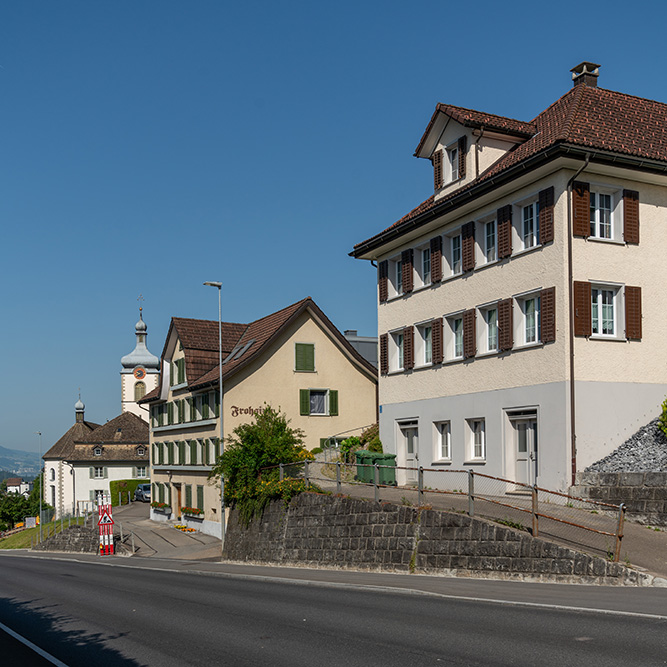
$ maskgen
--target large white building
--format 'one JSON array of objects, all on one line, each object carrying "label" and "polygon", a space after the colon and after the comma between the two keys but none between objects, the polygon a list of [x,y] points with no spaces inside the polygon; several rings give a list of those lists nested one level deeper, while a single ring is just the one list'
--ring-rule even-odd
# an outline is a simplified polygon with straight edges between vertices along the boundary
[{"label": "large white building", "polygon": [[149,479],[149,433],[147,409],[137,403],[145,394],[156,387],[159,376],[159,359],[150,353],[146,346],[147,329],[140,310],[140,318],[135,327],[137,341],[135,350],[121,359],[121,401],[122,411],[120,415],[102,425],[85,420],[85,407],[80,397],[75,406],[75,423],[44,455],[45,480],[44,485],[44,500],[55,508],[57,517],[79,513],[90,507],[99,493],[109,493],[111,480]]},{"label": "large white building", "polygon": [[[466,469],[563,490],[573,483],[573,474],[609,453],[656,414],[667,391],[667,349],[663,343],[667,316],[667,294],[663,287],[667,237],[667,105],[597,87],[598,65],[586,62],[573,69],[574,87],[531,121],[527,122],[439,103],[414,154],[433,163],[434,193],[393,225],[355,247],[352,256],[378,262],[378,317],[380,341],[380,435],[386,450],[398,453],[398,465]],[[411,481],[411,473],[401,473],[403,483]]]}]

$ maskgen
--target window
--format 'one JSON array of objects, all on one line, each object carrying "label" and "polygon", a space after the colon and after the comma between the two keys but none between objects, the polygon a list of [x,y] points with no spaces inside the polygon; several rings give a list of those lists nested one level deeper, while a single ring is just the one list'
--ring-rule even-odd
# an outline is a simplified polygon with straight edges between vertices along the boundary
[{"label": "window", "polygon": [[300,415],[327,416],[338,416],[338,390],[314,389],[302,389],[300,392]]},{"label": "window", "polygon": [[541,305],[540,292],[516,298],[519,308],[519,315],[517,319],[515,331],[515,337],[519,344],[527,345],[541,342]]},{"label": "window", "polygon": [[418,277],[423,287],[431,284],[431,252],[430,245],[426,247],[417,250],[417,259],[416,257]]},{"label": "window", "polygon": [[101,447],[95,447],[93,451],[95,457],[96,456],[101,456],[102,452],[102,451]]},{"label": "window", "polygon": [[591,308],[591,330],[593,335],[611,336],[615,336],[617,331],[616,322],[616,312],[615,303],[617,290],[599,287],[593,287],[591,290],[592,301]]},{"label": "window", "polygon": [[472,419],[467,420],[469,433],[469,449],[471,460],[484,460],[486,456],[485,423],[484,419]]},{"label": "window", "polygon": [[300,372],[314,372],[315,368],[314,351],[315,345],[311,343],[295,343],[295,371]]},{"label": "window", "polygon": [[448,336],[447,352],[446,357],[449,359],[456,359],[463,358],[463,316],[454,316],[447,319],[448,326],[447,330]]},{"label": "window", "polygon": [[399,295],[403,293],[403,280],[402,273],[403,265],[400,259],[395,262],[394,268],[395,270],[394,282],[396,294]]},{"label": "window", "polygon": [[182,358],[172,361],[170,368],[170,386],[175,386],[183,384],[186,382],[185,371],[185,359],[183,356]]},{"label": "window", "polygon": [[417,325],[416,353],[417,365],[428,365],[432,363],[432,324],[430,323],[422,325]]},{"label": "window", "polygon": [[390,361],[390,371],[404,370],[404,337],[403,330],[391,333],[390,340],[391,340]]},{"label": "window", "polygon": [[495,305],[494,306],[480,309],[483,322],[482,333],[483,339],[481,342],[481,349],[487,352],[494,352],[498,351],[498,311]]},{"label": "window", "polygon": [[459,179],[459,165],[458,148],[454,147],[447,150],[446,180],[446,182],[451,182]]},{"label": "window", "polygon": [[449,257],[451,273],[453,275],[461,274],[462,268],[462,237],[460,233],[451,237],[450,238],[450,253]]},{"label": "window", "polygon": [[51,481],[55,481],[55,468],[51,468],[50,473],[50,479]]},{"label": "window", "polygon": [[537,200],[526,205],[521,208],[521,228],[520,233],[523,249],[534,247],[540,243],[539,236],[539,204]]},{"label": "window", "polygon": [[96,479],[101,479],[105,477],[104,471],[104,467],[100,466],[97,466],[93,468],[94,472],[93,477]]},{"label": "window", "polygon": [[444,461],[451,460],[451,426],[449,421],[434,422],[435,434],[435,460]]},{"label": "window", "polygon": [[497,244],[496,221],[494,220],[484,224],[484,255],[487,263],[495,261],[497,258]]},{"label": "window", "polygon": [[592,191],[590,193],[590,235],[597,238],[612,239],[612,195],[608,194]]},{"label": "window", "polygon": [[135,383],[134,390],[134,398],[135,402],[138,401],[145,396],[146,392],[146,386],[144,382],[139,381]]},{"label": "window", "polygon": [[147,477],[146,470],[146,466],[138,466],[136,469],[136,477],[139,478],[143,478]]}]

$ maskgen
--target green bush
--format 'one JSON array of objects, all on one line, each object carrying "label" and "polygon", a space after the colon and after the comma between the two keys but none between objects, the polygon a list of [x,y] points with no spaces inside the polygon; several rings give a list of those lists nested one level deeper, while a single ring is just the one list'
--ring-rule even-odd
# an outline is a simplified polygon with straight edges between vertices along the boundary
[{"label": "green bush", "polygon": [[661,414],[659,417],[659,426],[663,433],[667,436],[667,397],[661,405],[662,411],[661,409]]},{"label": "green bush", "polygon": [[289,479],[279,482],[279,463],[292,464],[287,472],[292,478],[300,472],[303,461],[313,459],[313,454],[304,448],[302,430],[291,428],[285,415],[266,405],[264,410],[255,414],[252,422],[242,424],[233,429],[233,435],[226,440],[224,452],[209,475],[209,479],[219,481],[224,475],[225,503],[232,507],[238,507],[241,519],[247,524],[256,516],[260,516],[267,503],[272,499],[281,498],[287,502],[295,495],[307,489],[304,481],[299,479]]},{"label": "green bush", "polygon": [[310,450],[310,453],[314,455],[322,452],[323,451],[321,447],[316,447]]},{"label": "green bush", "polygon": [[366,429],[361,435],[361,442],[369,451],[374,452],[383,453],[383,447],[379,437],[379,424],[375,424]]},{"label": "green bush", "polygon": [[353,436],[343,440],[340,444],[340,450],[343,457],[344,461],[349,462],[354,462],[354,452],[362,447],[362,443],[359,437]]},{"label": "green bush", "polygon": [[150,483],[150,479],[142,479],[115,480],[110,481],[110,493],[112,504],[112,506],[118,506],[119,492],[122,494],[122,504],[124,505],[128,504],[128,492],[133,499],[135,490],[139,484],[143,484]]}]

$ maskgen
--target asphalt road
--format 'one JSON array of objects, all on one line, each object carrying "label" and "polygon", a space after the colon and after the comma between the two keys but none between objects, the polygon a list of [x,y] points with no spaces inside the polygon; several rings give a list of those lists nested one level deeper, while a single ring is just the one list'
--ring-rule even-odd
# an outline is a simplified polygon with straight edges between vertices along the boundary
[{"label": "asphalt road", "polygon": [[[656,602],[666,610],[662,617],[505,604],[412,591],[350,587],[194,572],[154,567],[112,567],[109,562],[85,562],[14,555],[0,557],[0,621],[67,665],[226,665],[325,666],[414,665],[584,665],[588,667],[624,665],[667,665],[667,610],[661,590],[613,589],[620,598],[635,591],[634,608],[640,607],[641,595],[646,595],[647,607],[655,614]],[[521,590],[542,590],[542,602],[548,602],[550,588],[531,589],[529,584],[490,581],[496,600],[504,589],[510,597],[521,597]],[[588,587],[578,587],[583,597]]]}]

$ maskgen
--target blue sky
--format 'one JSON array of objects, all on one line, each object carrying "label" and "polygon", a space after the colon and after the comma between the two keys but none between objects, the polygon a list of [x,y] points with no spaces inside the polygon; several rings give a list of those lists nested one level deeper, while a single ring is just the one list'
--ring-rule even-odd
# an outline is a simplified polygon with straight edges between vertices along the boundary
[{"label": "blue sky", "polygon": [[661,2],[606,2],[602,10],[582,3],[488,2],[467,3],[371,1],[305,2],[141,1],[88,2],[36,0],[3,4],[0,14],[0,104],[3,128],[0,150],[0,277],[4,382],[0,386],[0,446],[37,450],[37,430],[43,431],[45,450],[71,426],[79,386],[89,419],[102,422],[120,413],[120,357],[133,349],[138,294],[143,294],[149,349],[159,356],[171,316],[217,319],[217,294],[202,281],[223,281],[223,319],[248,322],[310,295],[341,330],[354,327],[363,335],[376,335],[375,269],[347,256],[353,245],[382,230],[432,193],[431,165],[411,156],[438,101],[529,120],[571,87],[569,69],[584,59],[601,63],[600,86],[666,102],[664,28],[667,10]]}]

